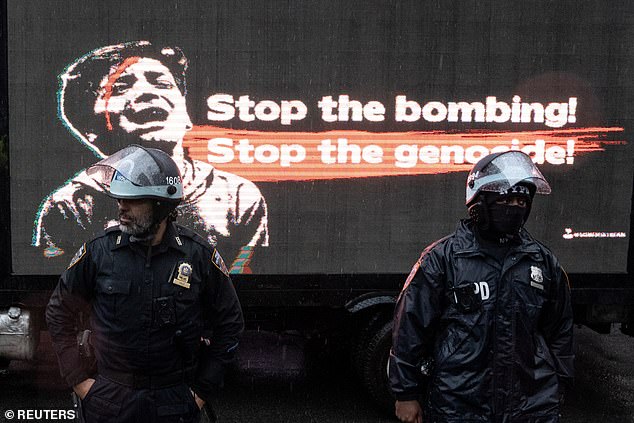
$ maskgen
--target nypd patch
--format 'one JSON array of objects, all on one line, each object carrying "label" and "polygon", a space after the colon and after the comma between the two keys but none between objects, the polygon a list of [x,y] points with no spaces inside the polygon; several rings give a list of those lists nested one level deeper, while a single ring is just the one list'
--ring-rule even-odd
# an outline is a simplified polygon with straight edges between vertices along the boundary
[{"label": "nypd patch", "polygon": [[212,257],[212,261],[217,268],[224,274],[229,277],[229,272],[221,256],[215,248]]},{"label": "nypd patch", "polygon": [[77,251],[75,255],[72,259],[67,269],[69,269],[79,262],[84,256],[86,253],[86,243],[83,243],[79,250]]}]

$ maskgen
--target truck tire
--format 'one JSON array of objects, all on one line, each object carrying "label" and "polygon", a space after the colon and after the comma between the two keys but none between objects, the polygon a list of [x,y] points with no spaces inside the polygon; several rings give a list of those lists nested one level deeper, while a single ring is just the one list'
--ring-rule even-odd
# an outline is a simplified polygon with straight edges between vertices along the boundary
[{"label": "truck tire", "polygon": [[365,357],[368,345],[379,328],[383,325],[386,318],[380,313],[374,313],[368,320],[361,328],[354,334],[352,342],[350,346],[350,360],[357,377],[363,380],[363,370]]},{"label": "truck tire", "polygon": [[392,339],[393,322],[390,320],[380,326],[370,339],[366,348],[362,363],[362,382],[365,388],[380,409],[386,413],[393,415],[394,411],[394,398],[390,392],[387,374],[387,367]]}]

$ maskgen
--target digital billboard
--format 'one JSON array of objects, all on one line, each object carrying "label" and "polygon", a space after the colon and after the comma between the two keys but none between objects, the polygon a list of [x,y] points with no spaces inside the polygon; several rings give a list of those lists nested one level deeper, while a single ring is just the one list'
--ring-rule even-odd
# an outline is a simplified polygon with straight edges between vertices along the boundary
[{"label": "digital billboard", "polygon": [[105,195],[103,184],[85,172],[90,165],[131,143],[158,148],[170,153],[181,169],[185,196],[177,219],[216,245],[233,273],[280,274],[406,273],[424,246],[453,231],[459,219],[466,217],[465,188],[466,173],[481,156],[514,148],[529,153],[554,188],[551,195],[536,198],[527,227],[532,234],[553,249],[569,272],[625,272],[627,263],[633,176],[631,136],[632,26],[628,3],[606,5],[599,1],[545,3],[540,7],[500,2],[485,8],[478,2],[444,5],[434,2],[256,2],[146,1],[17,3],[8,3],[11,188],[13,273],[21,274],[57,274],[63,270],[82,243],[118,221],[116,203]]}]

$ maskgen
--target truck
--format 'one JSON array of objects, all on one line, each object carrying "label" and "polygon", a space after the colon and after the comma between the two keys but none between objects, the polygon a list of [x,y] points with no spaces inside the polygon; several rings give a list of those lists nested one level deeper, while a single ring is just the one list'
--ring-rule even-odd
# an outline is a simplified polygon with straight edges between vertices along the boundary
[{"label": "truck", "polygon": [[166,149],[181,160],[186,197],[179,219],[216,243],[230,270],[250,329],[299,332],[311,342],[336,349],[336,357],[347,360],[378,405],[392,405],[385,374],[395,301],[411,268],[426,245],[452,232],[459,220],[466,217],[465,186],[468,170],[485,154],[513,149],[528,153],[554,189],[551,195],[537,198],[526,228],[555,252],[570,278],[575,321],[604,333],[617,323],[625,334],[634,334],[633,225],[633,74],[634,6],[629,1],[491,2],[385,1],[343,2],[332,0],[297,2],[137,0],[29,2],[2,0],[0,131],[1,202],[0,356],[4,361],[33,359],[44,324],[43,313],[52,289],[80,246],[117,220],[100,189],[84,170],[129,142]]}]

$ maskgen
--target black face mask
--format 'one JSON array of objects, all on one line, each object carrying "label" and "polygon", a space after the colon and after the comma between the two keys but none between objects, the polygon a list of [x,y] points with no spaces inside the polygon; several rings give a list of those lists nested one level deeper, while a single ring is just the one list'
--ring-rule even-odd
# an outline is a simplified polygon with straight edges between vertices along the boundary
[{"label": "black face mask", "polygon": [[494,203],[488,205],[489,226],[489,230],[494,233],[500,235],[516,235],[520,230],[524,223],[526,212],[526,208],[515,206],[511,206],[503,204],[499,204],[494,202]]}]

